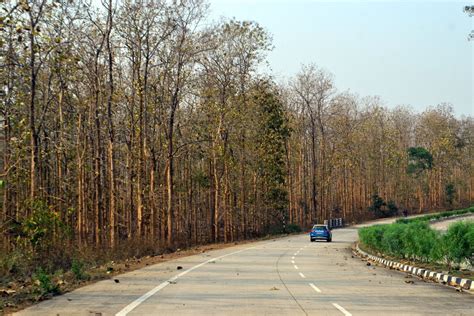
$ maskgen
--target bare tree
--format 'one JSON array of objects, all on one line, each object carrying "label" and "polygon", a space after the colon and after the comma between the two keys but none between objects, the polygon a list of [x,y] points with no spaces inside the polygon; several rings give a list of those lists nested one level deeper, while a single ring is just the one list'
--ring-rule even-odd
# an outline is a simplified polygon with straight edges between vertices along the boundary
[{"label": "bare tree", "polygon": [[[302,70],[297,76],[295,81],[292,85],[296,95],[297,102],[301,104],[301,109],[303,117],[307,116],[309,120],[310,130],[312,174],[311,177],[311,203],[313,215],[313,219],[318,218],[318,193],[317,182],[318,176],[317,171],[318,159],[317,150],[318,134],[319,132],[320,152],[321,158],[319,163],[322,165],[320,179],[325,182],[325,160],[326,134],[324,125],[326,112],[331,97],[334,92],[333,81],[332,76],[323,70],[318,68],[313,64],[308,66],[303,66]],[[320,213],[319,217],[320,219],[326,214]]]}]

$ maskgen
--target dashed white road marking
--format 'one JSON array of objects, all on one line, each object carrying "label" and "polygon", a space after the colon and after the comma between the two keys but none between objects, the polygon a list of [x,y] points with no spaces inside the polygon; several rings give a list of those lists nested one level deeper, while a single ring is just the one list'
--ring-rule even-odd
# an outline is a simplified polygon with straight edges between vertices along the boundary
[{"label": "dashed white road marking", "polygon": [[294,255],[291,259],[295,259]]},{"label": "dashed white road marking", "polygon": [[346,316],[352,316],[352,314],[350,313],[345,309],[341,306],[335,303],[332,303],[333,305],[334,306]]},{"label": "dashed white road marking", "polygon": [[295,261],[293,260],[290,261],[292,262],[290,263],[295,264]]},{"label": "dashed white road marking", "polygon": [[294,253],[294,256],[297,256],[298,254],[299,253]]},{"label": "dashed white road marking", "polygon": [[298,269],[298,266],[296,265],[293,266],[295,267],[293,268]]},{"label": "dashed white road marking", "polygon": [[192,267],[178,274],[157,286],[138,298],[134,301],[125,307],[114,316],[125,316],[134,309],[149,298],[173,282],[179,278],[196,269],[206,264],[214,261],[220,259],[233,255],[252,249],[256,248],[260,246],[264,246],[272,242],[265,244],[247,248],[210,259]]},{"label": "dashed white road marking", "polygon": [[312,283],[309,283],[309,284],[316,292],[321,293],[321,290]]},{"label": "dashed white road marking", "polygon": [[303,273],[300,272],[299,274],[302,278],[306,278]]}]

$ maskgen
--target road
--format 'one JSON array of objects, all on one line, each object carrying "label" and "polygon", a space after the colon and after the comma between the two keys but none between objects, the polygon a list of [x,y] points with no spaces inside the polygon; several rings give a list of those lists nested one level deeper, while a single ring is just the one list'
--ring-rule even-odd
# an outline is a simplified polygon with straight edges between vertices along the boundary
[{"label": "road", "polygon": [[[474,295],[460,293],[441,285],[426,283],[415,278],[406,279],[405,274],[380,267],[369,266],[358,258],[351,255],[350,246],[357,238],[357,228],[333,230],[333,243],[319,242],[311,243],[306,235],[298,235],[267,241],[261,241],[214,251],[158,264],[118,276],[119,284],[109,279],[76,290],[21,311],[16,315],[239,315],[453,315],[474,315]],[[414,284],[406,283],[410,279]],[[178,265],[184,269],[177,270]]]},{"label": "road", "polygon": [[435,229],[442,231],[446,231],[450,225],[454,223],[454,222],[463,221],[474,221],[474,214],[470,215],[451,219],[443,221],[438,222],[431,224],[431,228],[432,227]]}]

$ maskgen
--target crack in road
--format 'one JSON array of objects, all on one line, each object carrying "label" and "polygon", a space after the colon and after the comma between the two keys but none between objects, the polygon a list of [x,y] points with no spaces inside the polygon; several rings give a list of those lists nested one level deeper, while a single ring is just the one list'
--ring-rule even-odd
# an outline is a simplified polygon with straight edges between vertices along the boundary
[{"label": "crack in road", "polygon": [[293,294],[289,289],[286,284],[283,280],[280,273],[279,266],[280,261],[282,257],[286,255],[289,252],[290,248],[283,253],[281,254],[277,260],[276,265],[276,270],[279,277],[280,281],[285,288],[287,292],[288,292],[295,302],[297,304],[304,314],[308,316],[308,314],[298,301]]}]

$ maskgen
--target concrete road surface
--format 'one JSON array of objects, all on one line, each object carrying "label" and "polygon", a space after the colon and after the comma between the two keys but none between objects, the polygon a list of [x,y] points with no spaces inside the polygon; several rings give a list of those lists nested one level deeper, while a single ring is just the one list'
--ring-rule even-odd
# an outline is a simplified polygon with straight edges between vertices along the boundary
[{"label": "concrete road surface", "polygon": [[466,221],[473,222],[474,220],[474,214],[466,216],[464,216],[451,219],[443,221],[438,222],[431,224],[431,228],[432,227],[435,229],[442,231],[446,231],[450,225],[456,222],[461,221]]},{"label": "concrete road surface", "polygon": [[[237,315],[443,315],[474,315],[474,295],[460,293],[441,285],[426,283],[415,278],[406,278],[405,274],[379,267],[369,266],[358,258],[352,258],[349,247],[357,238],[357,228],[333,230],[333,242],[311,242],[306,234],[242,245],[166,262],[118,276],[120,283],[108,280],[87,286],[21,311],[18,315]],[[183,270],[177,270],[177,266],[182,266]],[[405,282],[414,280],[414,284]]]}]

